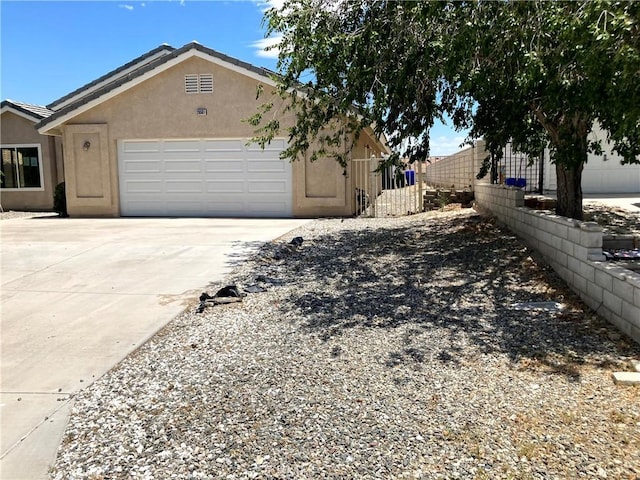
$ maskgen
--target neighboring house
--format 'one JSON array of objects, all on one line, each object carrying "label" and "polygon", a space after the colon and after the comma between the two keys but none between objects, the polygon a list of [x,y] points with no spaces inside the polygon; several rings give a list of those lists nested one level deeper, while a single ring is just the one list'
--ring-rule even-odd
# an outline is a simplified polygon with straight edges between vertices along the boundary
[{"label": "neighboring house", "polygon": [[34,125],[54,112],[44,107],[8,100],[0,103],[0,138],[2,157],[0,184],[0,204],[4,210],[51,210],[53,206],[53,193],[56,185],[63,180],[63,170],[60,139],[39,134]]},{"label": "neighboring house", "polygon": [[[603,155],[588,154],[588,160],[584,167],[582,175],[582,190],[584,194],[622,193],[640,194],[640,164],[621,164],[622,157],[611,150],[613,146],[606,141],[606,133],[597,122],[590,135],[590,140],[602,140]],[[545,180],[545,189],[557,190],[557,184],[554,165],[550,163],[547,151],[545,166],[546,171]]]},{"label": "neighboring house", "polygon": [[[351,215],[356,211],[355,182],[334,159],[325,158],[311,163],[307,157],[291,163],[278,157],[288,141],[285,137],[274,139],[264,150],[248,142],[255,130],[245,120],[256,112],[261,102],[273,100],[268,93],[275,90],[274,73],[219,53],[194,42],[177,49],[163,45],[48,105],[49,115],[42,115],[36,127],[40,134],[61,138],[64,146],[64,166],[68,212],[72,216],[218,216],[301,217]],[[367,158],[389,152],[387,146],[366,128],[351,154],[353,158]],[[295,120],[290,113],[278,117],[284,132]],[[260,100],[255,97],[259,85],[266,92]]]}]

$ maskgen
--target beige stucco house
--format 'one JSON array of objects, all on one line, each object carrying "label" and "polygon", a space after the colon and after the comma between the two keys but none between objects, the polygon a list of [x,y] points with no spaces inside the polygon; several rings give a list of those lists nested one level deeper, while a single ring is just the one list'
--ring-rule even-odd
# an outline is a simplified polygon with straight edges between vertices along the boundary
[{"label": "beige stucco house", "polygon": [[[330,158],[311,162],[306,157],[292,163],[278,157],[286,145],[286,137],[276,138],[264,150],[248,142],[255,130],[246,121],[268,97],[255,98],[259,85],[268,93],[274,89],[273,73],[219,53],[194,42],[177,49],[162,45],[47,106],[52,112],[36,124],[39,134],[60,138],[64,147],[64,174],[69,216],[220,216],[301,217],[352,215],[356,210],[355,185],[352,175]],[[353,159],[388,153],[387,146],[370,131],[364,130],[351,153]],[[284,131],[294,120],[291,115],[280,114],[278,119]]]},{"label": "beige stucco house", "polygon": [[0,105],[0,138],[2,157],[0,184],[0,204],[4,210],[51,210],[53,206],[53,193],[56,185],[63,180],[61,141],[53,137],[39,134],[35,127],[36,123],[54,113],[45,107],[5,99]]}]

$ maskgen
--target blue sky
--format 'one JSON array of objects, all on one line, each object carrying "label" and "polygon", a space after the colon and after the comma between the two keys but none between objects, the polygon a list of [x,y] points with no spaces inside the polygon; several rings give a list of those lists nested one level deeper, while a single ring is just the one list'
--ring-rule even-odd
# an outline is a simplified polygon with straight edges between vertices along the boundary
[{"label": "blue sky", "polygon": [[[191,0],[159,1],[17,1],[1,0],[0,5],[0,43],[1,47],[0,94],[1,98],[36,104],[45,105],[156,47],[164,43],[178,47],[195,40],[204,45],[231,56],[253,64],[275,70],[277,61],[261,49],[265,30],[261,24],[265,3],[261,1],[195,1]],[[432,155],[445,155],[456,151],[465,136],[445,126],[438,125],[431,131]]]}]

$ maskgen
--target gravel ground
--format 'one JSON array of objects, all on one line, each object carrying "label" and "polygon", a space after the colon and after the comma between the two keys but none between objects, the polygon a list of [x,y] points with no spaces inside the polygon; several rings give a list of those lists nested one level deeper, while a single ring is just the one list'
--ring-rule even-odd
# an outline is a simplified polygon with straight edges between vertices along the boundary
[{"label": "gravel ground", "polygon": [[38,217],[59,216],[56,212],[34,212],[16,211],[10,210],[0,212],[0,220],[25,219],[29,218]]},{"label": "gravel ground", "polygon": [[603,227],[605,233],[614,235],[625,234],[640,237],[640,210],[631,211],[623,208],[607,206],[601,203],[594,202],[584,203],[583,210],[585,215],[585,219],[596,222]]},{"label": "gravel ground", "polygon": [[[550,270],[536,263],[535,256],[508,233],[470,210],[385,219],[317,220],[264,247],[230,276],[229,283],[260,286],[266,291],[248,294],[242,303],[217,306],[196,314],[198,301],[127,359],[76,396],[71,418],[51,474],[54,479],[219,479],[415,478],[536,479],[594,478],[633,479],[640,475],[640,390],[614,385],[610,375],[640,356],[640,348],[587,310]],[[513,304],[527,302],[559,302],[564,309],[516,309]],[[287,243],[296,235],[305,238],[299,249]]]}]

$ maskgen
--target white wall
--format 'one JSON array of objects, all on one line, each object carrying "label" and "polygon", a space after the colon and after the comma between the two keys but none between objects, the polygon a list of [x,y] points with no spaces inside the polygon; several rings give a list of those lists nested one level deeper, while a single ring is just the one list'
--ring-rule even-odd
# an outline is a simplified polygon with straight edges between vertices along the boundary
[{"label": "white wall", "polygon": [[[596,123],[589,138],[593,141],[602,139],[603,155],[589,154],[582,174],[582,189],[585,194],[596,193],[640,193],[640,164],[626,165],[621,165],[622,157],[614,153],[610,144],[606,142],[606,132]],[[546,162],[545,167],[545,189],[556,190],[557,186],[555,172],[555,165],[550,163],[548,150],[544,150]]]}]

